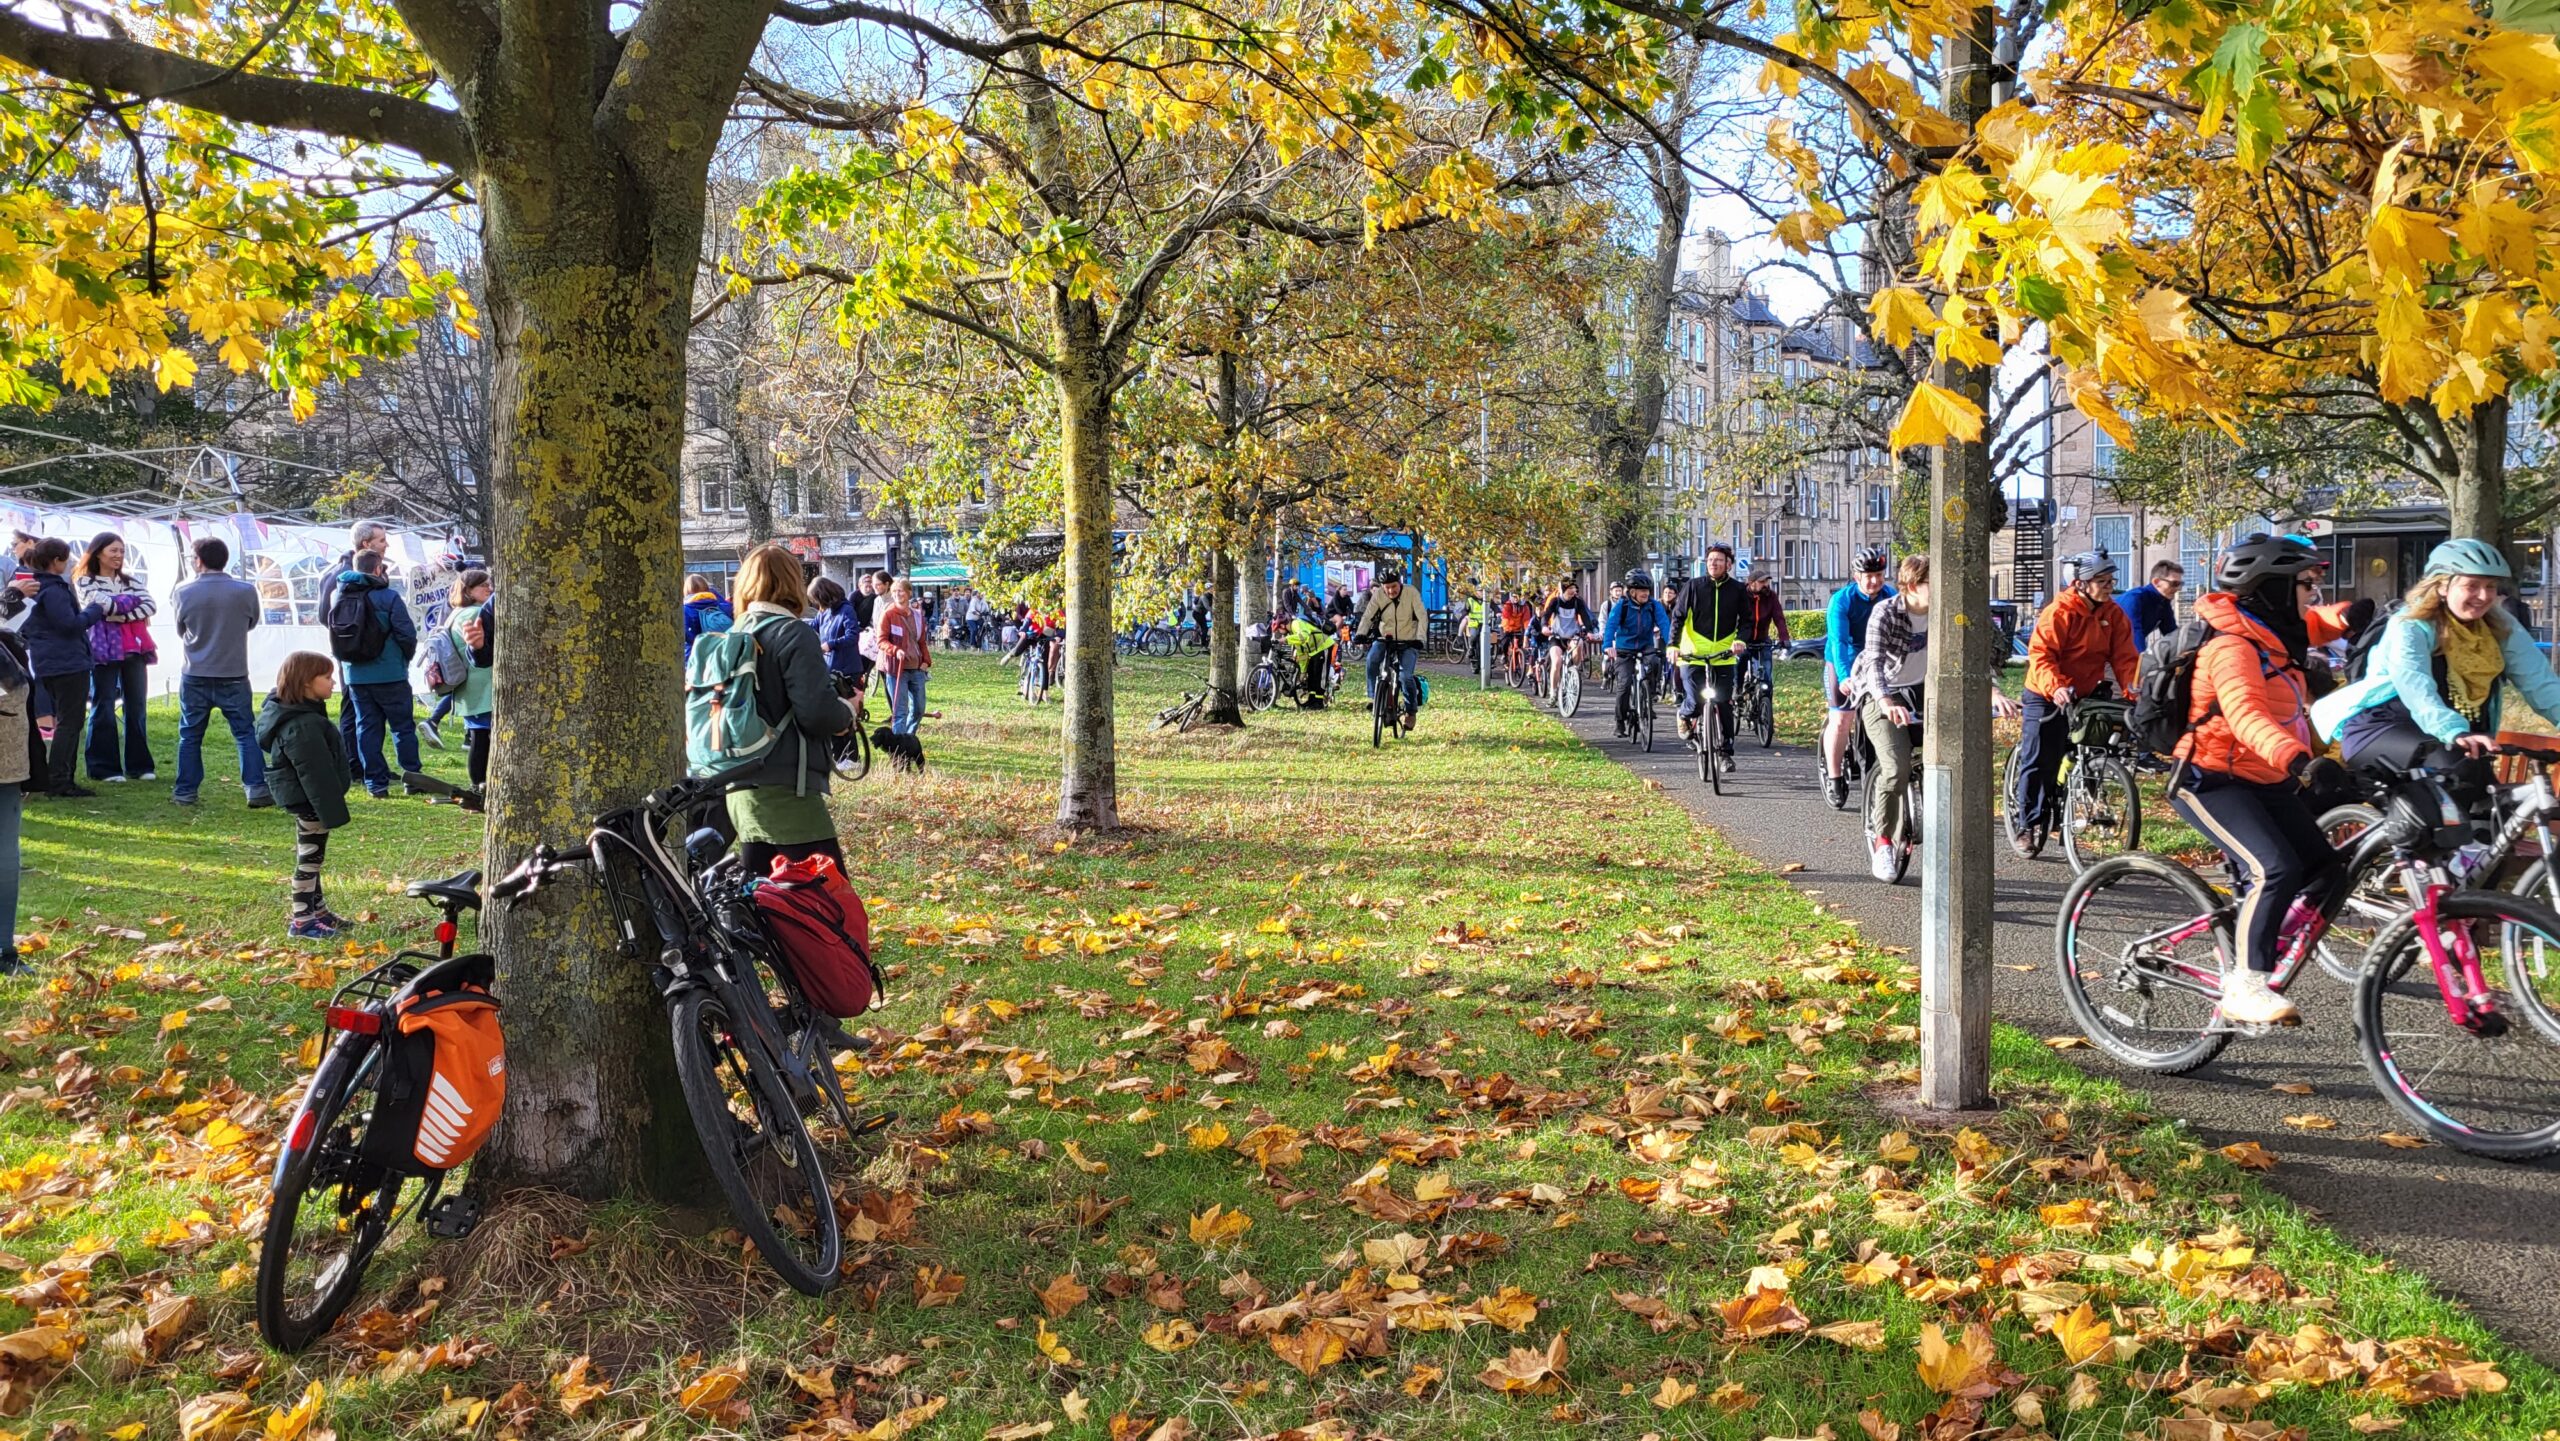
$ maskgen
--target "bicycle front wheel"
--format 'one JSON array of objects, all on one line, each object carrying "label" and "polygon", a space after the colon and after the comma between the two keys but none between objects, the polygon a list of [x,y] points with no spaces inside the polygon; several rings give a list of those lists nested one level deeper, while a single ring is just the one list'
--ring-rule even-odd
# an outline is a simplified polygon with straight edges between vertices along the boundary
[{"label": "bicycle front wheel", "polygon": [[1581,669],[1578,665],[1568,664],[1561,669],[1558,678],[1556,707],[1559,716],[1569,720],[1577,714],[1582,700],[1583,680]]},{"label": "bicycle front wheel", "polygon": [[1702,775],[1709,783],[1711,793],[1720,796],[1724,791],[1720,758],[1723,741],[1720,716],[1711,700],[1703,706],[1698,724],[1700,766]]},{"label": "bicycle front wheel", "polygon": [[1252,712],[1259,713],[1267,710],[1276,702],[1277,694],[1276,680],[1270,667],[1265,665],[1256,667],[1247,685],[1246,706]]},{"label": "bicycle front wheel", "polygon": [[2118,756],[2082,751],[2077,758],[2064,797],[2062,823],[2065,856],[2075,872],[2084,871],[2101,858],[2140,850],[2142,815],[2138,783],[2130,765]]},{"label": "bicycle front wheel", "polygon": [[1145,651],[1149,656],[1159,658],[1168,657],[1174,652],[1174,638],[1169,631],[1161,627],[1157,627],[1149,632],[1146,638]]},{"label": "bicycle front wheel", "polygon": [[671,1007],[672,1037],[680,1084],[707,1163],[741,1229],[783,1281],[807,1295],[821,1295],[837,1282],[841,1261],[841,1235],[833,1197],[813,1136],[780,1079],[748,1058],[725,999],[705,989],[680,994]]},{"label": "bicycle front wheel", "polygon": [[2456,1022],[2414,912],[2385,927],[2366,955],[2355,993],[2357,1038],[2369,1072],[2387,1101],[2432,1138],[2461,1151],[2500,1160],[2525,1161],[2560,1151],[2560,1021],[2549,959],[2560,954],[2560,914],[2538,902],[2502,892],[2460,891],[2438,897],[2434,930],[2459,994],[2464,961],[2475,961],[2491,998],[2494,1013]]},{"label": "bicycle front wheel", "polygon": [[1391,696],[1393,676],[1382,672],[1372,692],[1370,707],[1372,714],[1372,739],[1373,749],[1382,747],[1387,731],[1396,723],[1391,713],[1394,702]]},{"label": "bicycle front wheel", "polygon": [[1642,751],[1649,753],[1653,750],[1656,731],[1657,705],[1649,695],[1638,706],[1637,721],[1638,737]]},{"label": "bicycle front wheel", "polygon": [[2042,823],[2022,828],[2015,823],[2014,814],[2025,771],[2022,748],[2013,748],[2004,767],[2001,793],[2004,815],[2009,821],[2001,827],[2014,853],[2025,859],[2034,859],[2039,855],[2047,839],[2047,831]]},{"label": "bicycle front wheel", "polygon": [[[368,1042],[361,1054],[341,1053],[336,1071],[325,1065],[304,1108],[310,1118],[307,1142],[281,1159],[261,1242],[255,1284],[256,1315],[262,1336],[279,1351],[299,1353],[328,1332],[355,1297],[368,1264],[388,1235],[406,1179],[366,1159],[359,1149],[377,1094],[379,1047]],[[305,1129],[298,1116],[293,1131]]]},{"label": "bicycle front wheel", "polygon": [[1775,739],[1774,692],[1771,686],[1764,684],[1754,690],[1754,728],[1758,742],[1764,749],[1773,747]]},{"label": "bicycle front wheel", "polygon": [[2236,954],[2227,918],[2215,894],[2187,869],[2156,856],[2127,854],[2101,859],[2072,881],[2056,914],[2055,967],[2065,1005],[2090,1041],[2126,1065],[2163,1074],[2185,1074],[2213,1059],[2232,1034],[2218,1019],[2221,976]]}]

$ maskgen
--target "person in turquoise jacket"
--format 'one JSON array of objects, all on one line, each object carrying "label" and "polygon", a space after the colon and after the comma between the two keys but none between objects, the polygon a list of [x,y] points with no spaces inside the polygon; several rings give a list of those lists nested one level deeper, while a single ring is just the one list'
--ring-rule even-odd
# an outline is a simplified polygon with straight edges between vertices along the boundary
[{"label": "person in turquoise jacket", "polygon": [[2450,768],[2462,760],[2483,758],[2495,743],[2502,688],[2510,685],[2543,718],[2560,724],[2560,680],[2526,628],[2502,605],[2502,586],[2513,579],[2511,568],[2499,549],[2479,540],[2456,538],[2430,552],[2424,575],[2368,654],[2366,675],[2315,704],[2312,719],[2322,735],[2337,740],[2349,766],[2401,770],[2422,766]]}]

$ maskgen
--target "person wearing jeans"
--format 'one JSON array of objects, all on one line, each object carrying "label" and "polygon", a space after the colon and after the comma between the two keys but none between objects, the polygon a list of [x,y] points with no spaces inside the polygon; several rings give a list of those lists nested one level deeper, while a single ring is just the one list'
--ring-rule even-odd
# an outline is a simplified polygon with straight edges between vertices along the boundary
[{"label": "person wearing jeans", "polygon": [[384,734],[387,728],[396,742],[397,758],[404,774],[422,769],[413,694],[408,679],[410,661],[418,645],[413,619],[399,595],[390,588],[380,552],[358,552],[354,569],[339,577],[339,594],[363,591],[380,619],[383,633],[381,649],[371,657],[339,655],[357,706],[358,755],[365,789],[376,799],[388,797],[393,776],[385,763]]},{"label": "person wearing jeans", "polygon": [[96,794],[77,784],[76,770],[90,689],[90,626],[107,615],[105,603],[81,604],[64,572],[68,565],[69,545],[58,538],[44,538],[29,550],[23,562],[34,574],[38,587],[22,632],[30,653],[30,666],[52,703],[56,725],[44,771],[37,779],[44,795],[75,799]]},{"label": "person wearing jeans", "polygon": [[203,743],[213,713],[222,714],[238,752],[240,778],[250,808],[271,806],[262,757],[255,737],[247,655],[248,632],[260,623],[262,604],[255,586],[227,573],[231,550],[218,536],[195,541],[193,551],[198,574],[174,592],[176,619],[185,650],[180,692],[181,706],[176,784],[172,799],[178,805],[195,805],[204,778]]},{"label": "person wearing jeans", "polygon": [[874,658],[890,679],[892,732],[901,735],[915,735],[923,716],[932,656],[926,640],[927,623],[914,602],[911,580],[900,576],[889,584],[888,603],[875,613]]},{"label": "person wearing jeans", "polygon": [[93,781],[109,782],[156,779],[156,766],[149,747],[146,714],[150,665],[156,654],[148,622],[157,608],[148,590],[127,568],[127,545],[115,532],[102,532],[93,538],[78,567],[78,599],[105,607],[105,616],[90,627],[92,712],[86,764]]}]

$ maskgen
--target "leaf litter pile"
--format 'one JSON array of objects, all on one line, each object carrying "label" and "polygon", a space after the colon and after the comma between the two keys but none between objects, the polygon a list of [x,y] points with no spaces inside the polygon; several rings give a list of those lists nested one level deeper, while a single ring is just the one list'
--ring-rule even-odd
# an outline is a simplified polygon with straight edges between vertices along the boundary
[{"label": "leaf litter pile", "polygon": [[732,1232],[642,1210],[533,1198],[501,1209],[472,1241],[389,1253],[337,1336],[301,1359],[257,1343],[247,1291],[273,1147],[313,1048],[314,1001],[369,957],[232,944],[214,923],[52,930],[45,983],[22,991],[3,1031],[12,1087],[0,1102],[0,1265],[16,1276],[0,1346],[0,1437],[316,1441],[333,1436],[675,1436],[1304,1441],[1585,1434],[1892,1441],[2097,1436],[2199,1441],[2560,1434],[2560,1386],[2404,1277],[2337,1245],[2246,1179],[2282,1156],[2253,1142],[2223,1154],[2106,1103],[2059,1059],[1997,1078],[2007,1110],[1942,1134],[1882,1120],[1864,1093],[1911,1079],[1915,978],[1551,730],[1482,703],[1455,705],[1369,789],[1317,764],[1337,717],[1128,748],[1123,840],[1053,840],[1040,783],[966,761],[1027,746],[1016,715],[958,724],[923,781],[839,797],[851,833],[878,838],[866,881],[893,991],[848,1086],[901,1116],[842,1190],[849,1278],[819,1304],[785,1293]]}]

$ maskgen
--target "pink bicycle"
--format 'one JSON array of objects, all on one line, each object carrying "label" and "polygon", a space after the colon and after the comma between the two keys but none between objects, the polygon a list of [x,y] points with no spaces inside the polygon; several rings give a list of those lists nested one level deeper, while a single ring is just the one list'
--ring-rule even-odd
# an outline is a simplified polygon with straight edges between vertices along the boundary
[{"label": "pink bicycle", "polygon": [[[2352,839],[2333,875],[2294,904],[2281,932],[2271,987],[2287,988],[2351,902],[2367,909],[2396,889],[2399,913],[2376,929],[2357,972],[2353,1010],[2358,1041],[2376,1085],[2399,1113],[2446,1145],[2484,1156],[2521,1161],[2560,1150],[2560,977],[2560,913],[2540,897],[2455,887],[2445,862],[2474,841],[2473,822],[2439,775],[2413,771],[2391,782],[2374,823]],[[2101,859],[2067,889],[2057,918],[2056,967],[2066,1005],[2093,1044],[2131,1067],[2181,1075],[2212,1060],[2234,1035],[2248,1032],[2219,1015],[2221,976],[2237,955],[2231,928],[2237,906],[2183,866],[2150,854],[2127,854]]]}]

